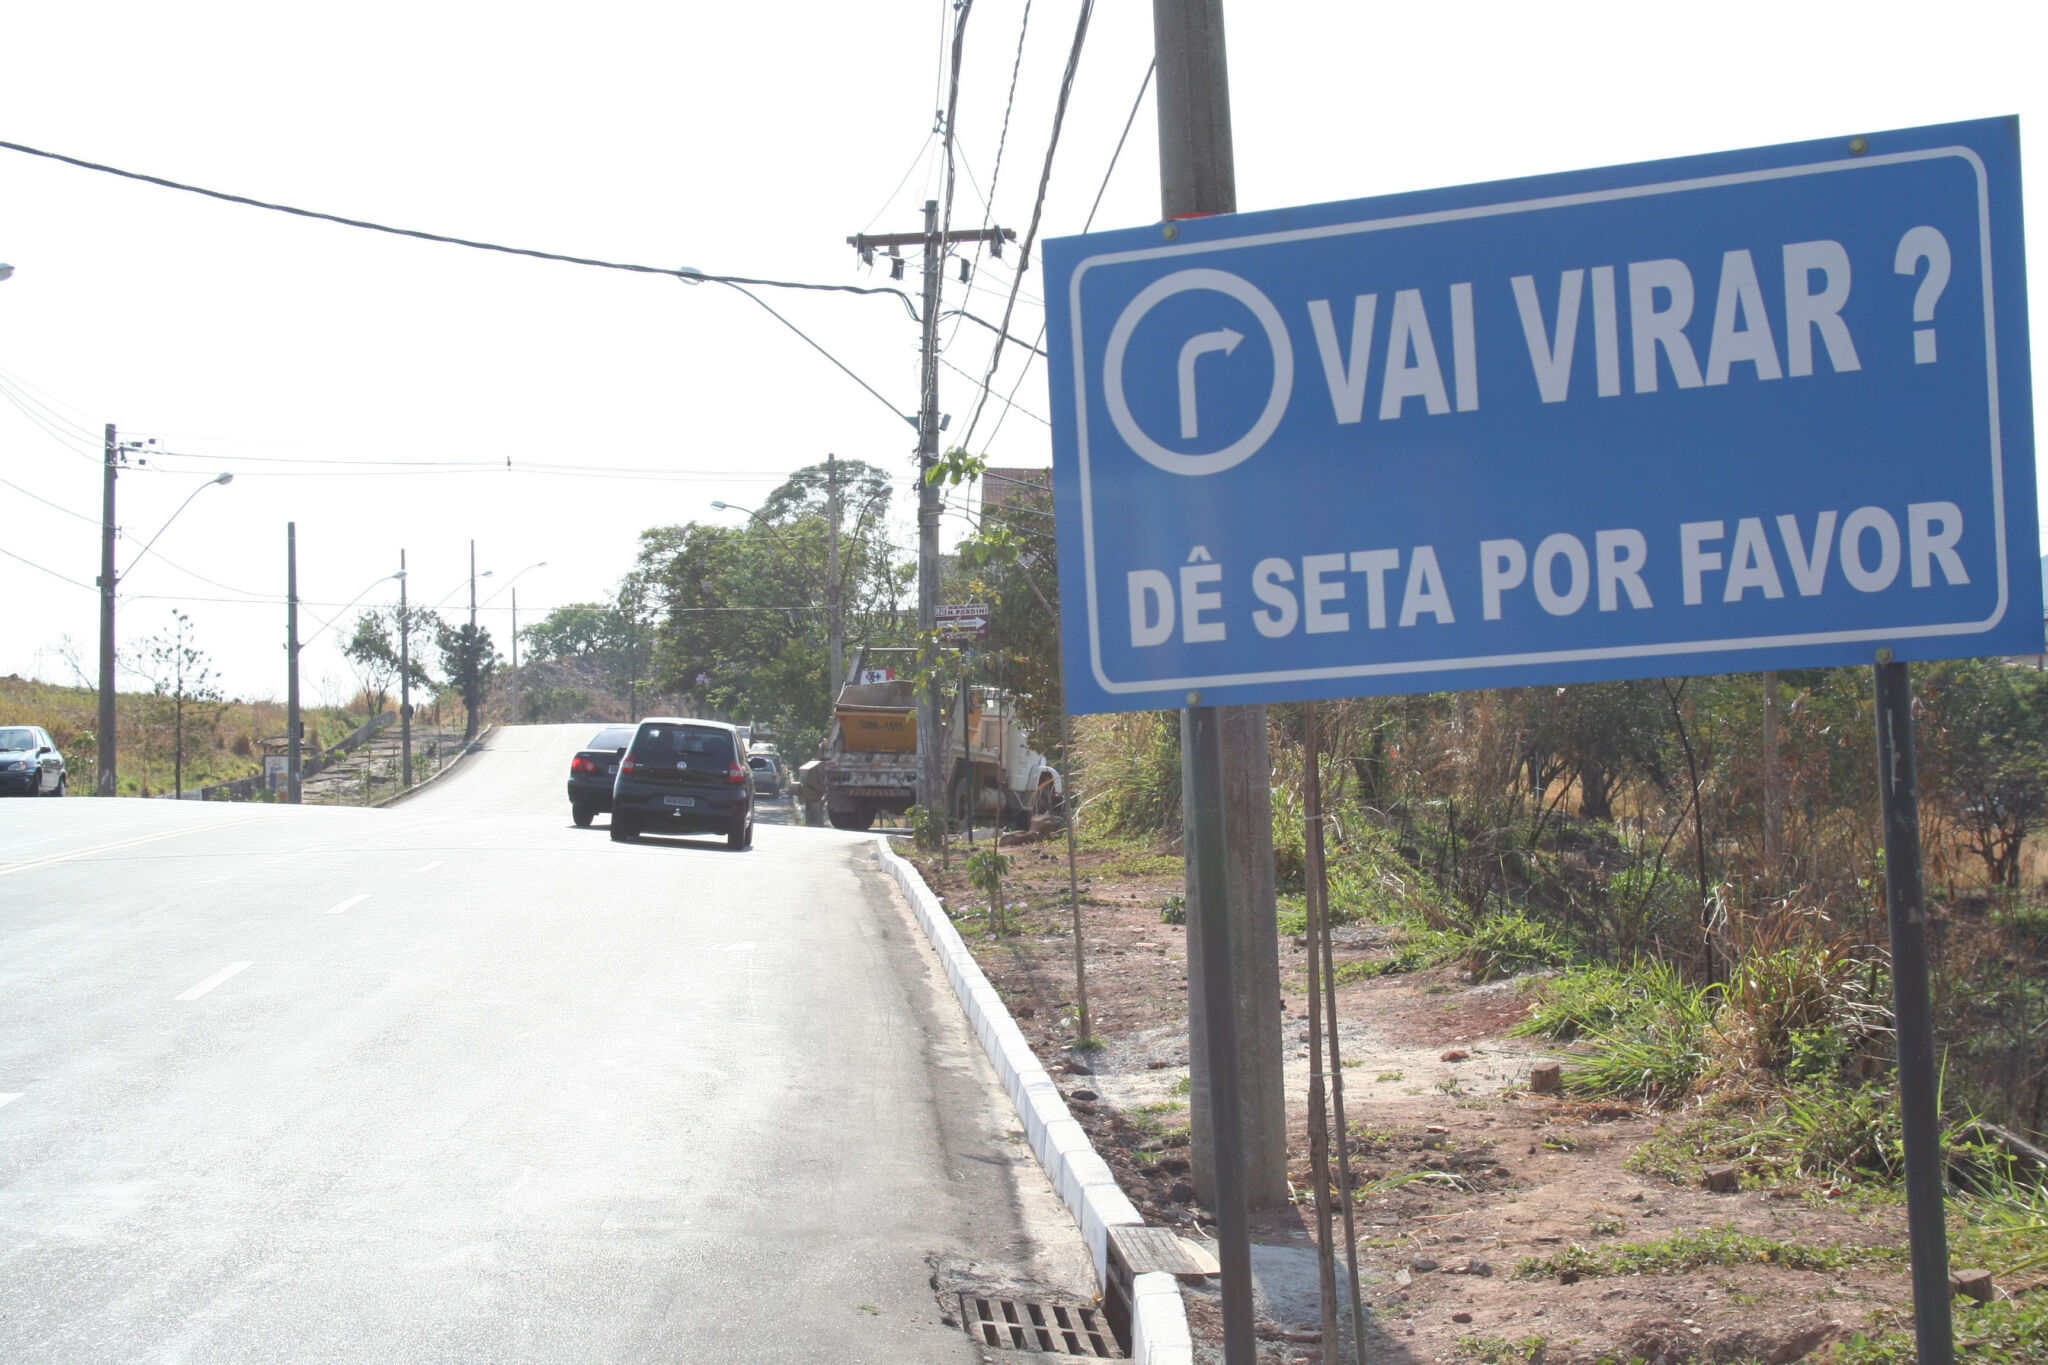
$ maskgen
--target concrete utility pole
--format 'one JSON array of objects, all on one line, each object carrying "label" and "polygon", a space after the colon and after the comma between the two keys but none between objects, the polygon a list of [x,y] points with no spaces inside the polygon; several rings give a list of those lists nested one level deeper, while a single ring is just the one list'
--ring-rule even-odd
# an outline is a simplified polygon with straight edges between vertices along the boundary
[{"label": "concrete utility pole", "polygon": [[412,784],[412,758],[411,727],[412,709],[409,698],[409,676],[410,672],[409,649],[410,625],[405,552],[402,548],[399,578],[401,589],[399,621],[401,675],[401,786],[408,789]]},{"label": "concrete utility pole", "polygon": [[841,510],[836,469],[836,454],[828,453],[828,518],[829,530],[828,553],[828,622],[831,677],[829,683],[830,697],[835,700],[844,681],[843,651],[844,645],[839,543]]},{"label": "concrete utility pole", "polygon": [[298,612],[299,599],[297,591],[295,522],[288,522],[288,652],[286,801],[292,804],[300,804],[302,797],[302,730],[300,692]]},{"label": "concrete utility pole", "polygon": [[[1267,728],[1263,706],[1210,707],[1190,691],[1182,720],[1185,841],[1187,857],[1191,1101],[1195,1184],[1217,1211],[1226,1365],[1252,1365],[1256,1351],[1251,1296],[1247,1205],[1271,1206],[1287,1199],[1286,1158]],[[1172,241],[1171,219],[1236,211],[1222,0],[1154,0],[1162,211]]]},{"label": "concrete utility pole", "polygon": [[100,591],[99,687],[96,744],[97,766],[96,795],[108,797],[116,796],[116,760],[115,597],[116,483],[119,449],[115,424],[107,423],[104,429],[103,508]]},{"label": "concrete utility pole", "polygon": [[[869,265],[879,247],[895,258],[906,245],[923,249],[922,333],[918,430],[919,512],[918,620],[920,633],[929,640],[934,633],[939,571],[938,533],[941,504],[939,490],[929,479],[939,455],[937,328],[944,258],[949,248],[962,243],[988,243],[999,257],[1002,242],[1016,239],[1014,230],[998,228],[941,232],[937,200],[924,205],[924,231],[915,234],[857,235],[846,239]],[[936,810],[944,798],[943,755],[938,741],[940,708],[936,681],[928,682],[920,709],[919,803]],[[928,652],[922,663],[929,677],[933,660]],[[900,278],[900,269],[892,263],[892,278]]]},{"label": "concrete utility pole", "polygon": [[518,634],[517,619],[517,596],[516,586],[510,589],[511,603],[511,670],[510,685],[511,723],[519,723]]}]

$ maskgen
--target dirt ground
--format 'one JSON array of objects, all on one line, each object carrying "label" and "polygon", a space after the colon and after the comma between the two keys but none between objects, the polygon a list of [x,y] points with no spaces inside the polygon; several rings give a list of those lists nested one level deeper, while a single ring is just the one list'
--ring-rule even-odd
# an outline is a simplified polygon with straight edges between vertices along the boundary
[{"label": "dirt ground", "polygon": [[[1505,1035],[1530,1007],[1525,982],[1474,986],[1447,968],[1405,976],[1362,978],[1339,991],[1346,1124],[1361,1138],[1353,1160],[1361,1191],[1355,1213],[1369,1358],[1380,1365],[1444,1361],[1782,1362],[1800,1359],[1853,1331],[1905,1325],[1911,1297],[1903,1270],[1795,1271],[1771,1264],[1627,1277],[1516,1277],[1520,1260],[1719,1227],[1777,1239],[1840,1245],[1903,1245],[1904,1213],[1896,1204],[1834,1197],[1825,1189],[1720,1194],[1629,1171],[1623,1163],[1669,1116],[1527,1092],[1531,1062],[1557,1053]],[[1188,1179],[1185,928],[1162,921],[1162,905],[1181,890],[1177,859],[1084,851],[1080,863],[1088,994],[1099,1051],[1073,1052],[1075,987],[1063,843],[1006,848],[1016,859],[1003,900],[1021,904],[1008,935],[986,936],[986,901],[966,885],[957,853],[947,877],[934,856],[914,855],[1125,1190],[1149,1221],[1200,1238],[1211,1231]],[[1305,1111],[1308,1071],[1304,941],[1282,938],[1280,960],[1294,1206],[1256,1213],[1262,1363],[1323,1360],[1313,1254],[1315,1235]],[[1185,1288],[1200,1359],[1219,1360],[1220,1322],[1213,1283]],[[1339,928],[1337,963],[1374,957],[1385,941],[1384,929]]]}]

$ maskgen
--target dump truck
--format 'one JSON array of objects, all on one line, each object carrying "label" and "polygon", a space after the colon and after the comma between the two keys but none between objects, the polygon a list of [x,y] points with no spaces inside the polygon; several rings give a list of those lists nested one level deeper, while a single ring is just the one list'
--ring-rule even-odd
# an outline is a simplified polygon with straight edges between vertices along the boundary
[{"label": "dump truck", "polygon": [[[917,691],[912,680],[876,676],[868,650],[860,652],[836,700],[833,722],[817,759],[798,768],[800,794],[812,824],[820,812],[836,828],[865,831],[882,814],[901,815],[916,803],[920,752]],[[1026,732],[1015,716],[1016,698],[1004,689],[971,686],[953,697],[947,733],[949,748],[945,770],[950,819],[958,826],[972,816],[976,825],[1027,827],[1033,814],[1049,813],[1063,797],[1063,780],[1057,770],[1028,745]]]}]

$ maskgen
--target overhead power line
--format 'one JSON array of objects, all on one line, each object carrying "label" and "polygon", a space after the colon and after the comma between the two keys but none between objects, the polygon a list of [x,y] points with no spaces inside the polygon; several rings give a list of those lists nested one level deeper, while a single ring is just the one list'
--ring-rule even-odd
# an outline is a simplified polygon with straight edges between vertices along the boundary
[{"label": "overhead power line", "polygon": [[98,589],[42,565],[4,548],[0,546],[0,554],[73,586],[92,592],[97,593]]},{"label": "overhead power line", "polygon": [[610,270],[675,277],[691,281],[865,295],[894,295],[908,304],[910,299],[902,291],[886,287],[801,282],[708,273],[687,268],[661,267],[601,259],[502,244],[386,224],[261,200],[248,196],[205,188],[150,174],[131,171],[17,143],[0,140],[0,148],[88,170],[239,205],[381,233],[471,249]]},{"label": "overhead power line", "polygon": [[[1156,57],[1148,67],[1116,145],[1081,230],[1083,235],[1089,231],[1117,165],[1146,93],[1156,72]],[[1028,356],[1005,400],[1005,407],[996,420],[988,444],[992,445],[1010,411],[1017,409],[1016,395],[1032,365]],[[1042,320],[1037,339],[1041,344],[1046,334],[1046,325]],[[1045,353],[1033,346],[1040,356]]]},{"label": "overhead power line", "polygon": [[1092,14],[1093,0],[1083,0],[1059,93],[1051,132],[1030,223],[1020,247],[1018,265],[973,417],[960,444],[969,447],[989,395],[989,388],[999,363],[1022,279],[1029,266],[1032,250],[1041,220],[1051,172],[1077,68]]}]

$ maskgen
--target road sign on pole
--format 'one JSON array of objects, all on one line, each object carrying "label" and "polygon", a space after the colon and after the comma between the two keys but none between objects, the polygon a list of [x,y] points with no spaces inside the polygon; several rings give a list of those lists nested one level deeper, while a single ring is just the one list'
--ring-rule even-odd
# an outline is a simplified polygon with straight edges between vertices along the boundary
[{"label": "road sign on pole", "polygon": [[1182,707],[1190,690],[1215,704],[1870,662],[1881,647],[1900,660],[2039,651],[2041,624],[2016,119],[1997,119],[1327,205],[1198,219],[1048,242],[1046,254],[1067,697],[1074,712]]},{"label": "road sign on pole", "polygon": [[939,605],[935,607],[935,625],[941,644],[953,644],[986,640],[989,634],[990,614],[987,604],[972,603],[966,604]]}]

